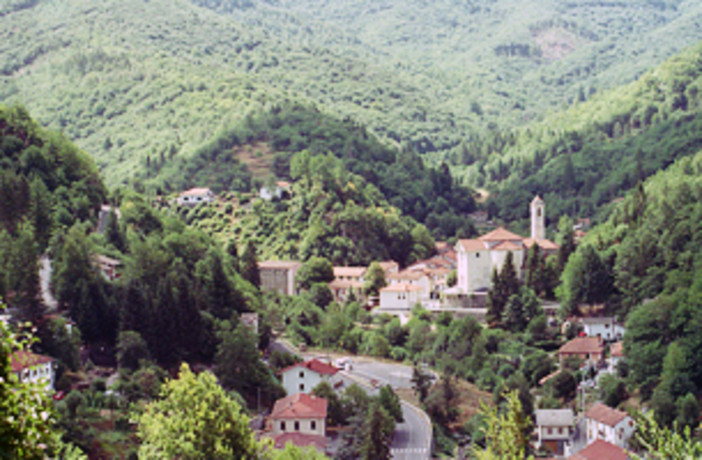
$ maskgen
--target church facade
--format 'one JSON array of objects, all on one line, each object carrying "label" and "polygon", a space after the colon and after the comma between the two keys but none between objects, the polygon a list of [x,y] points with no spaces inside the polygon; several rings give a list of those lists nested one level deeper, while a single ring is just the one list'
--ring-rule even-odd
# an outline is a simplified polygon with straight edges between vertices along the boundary
[{"label": "church facade", "polygon": [[558,251],[558,245],[545,238],[545,205],[542,199],[536,196],[530,204],[531,226],[531,236],[527,238],[520,236],[500,227],[493,231],[474,239],[460,239],[456,245],[457,259],[457,287],[466,294],[491,288],[491,278],[494,270],[500,271],[508,253],[512,253],[514,265],[519,279],[523,278],[523,271],[528,251],[534,244],[538,244],[545,255]]}]

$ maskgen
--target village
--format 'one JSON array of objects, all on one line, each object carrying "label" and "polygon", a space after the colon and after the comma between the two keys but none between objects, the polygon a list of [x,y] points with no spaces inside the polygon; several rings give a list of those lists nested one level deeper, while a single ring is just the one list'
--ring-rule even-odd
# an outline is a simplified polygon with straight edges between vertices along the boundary
[{"label": "village", "polygon": [[[488,307],[487,295],[491,288],[493,274],[501,271],[506,261],[513,261],[518,279],[523,279],[528,251],[534,245],[538,246],[544,258],[557,252],[560,246],[545,238],[545,202],[537,196],[530,204],[531,232],[530,237],[523,237],[499,227],[473,239],[460,239],[454,246],[437,241],[434,256],[402,268],[392,259],[371,264],[382,270],[382,285],[374,296],[364,289],[371,266],[333,266],[333,279],[327,284],[336,302],[358,301],[372,316],[385,315],[398,318],[404,326],[418,308],[436,318],[443,313],[458,319],[469,315],[485,325]],[[541,378],[538,385],[543,385],[576,363],[583,377],[577,384],[578,397],[574,407],[555,409],[535,409],[533,416],[532,447],[538,452],[551,454],[555,458],[579,460],[626,459],[628,443],[634,431],[634,420],[626,413],[586,397],[586,393],[595,396],[600,376],[618,373],[618,363],[623,357],[622,340],[625,330],[615,317],[602,315],[598,308],[586,309],[587,315],[558,319],[558,304],[546,302],[542,305],[550,326],[565,334],[567,330],[578,330],[577,336],[566,342],[554,353],[560,368]],[[275,447],[282,449],[288,442],[300,447],[312,447],[332,456],[336,449],[327,429],[328,402],[313,392],[323,381],[339,393],[352,384],[360,385],[372,394],[386,384],[394,390],[413,388],[412,367],[370,361],[350,355],[329,354],[322,350],[307,350],[304,345],[296,347],[282,337],[271,345],[304,359],[280,370],[278,376],[288,396],[278,400],[258,428],[259,435],[272,438]],[[407,431],[414,442],[393,443],[393,458],[429,458],[433,446],[430,420],[421,408],[402,402],[405,421],[396,427],[398,431]],[[295,260],[265,260],[258,262],[261,290],[287,296],[300,295],[298,272],[303,263]],[[54,386],[54,361],[51,357],[22,352],[12,356],[12,370],[21,381],[39,382],[51,392]],[[215,195],[205,187],[180,193],[176,205],[188,207],[207,205],[214,201]],[[93,261],[108,281],[119,280],[121,261],[100,254]],[[241,316],[241,322],[258,335],[258,313],[246,313]],[[281,198],[289,184],[281,183],[273,191],[261,189],[261,199]],[[119,217],[119,211],[103,205],[99,218],[98,231],[103,233],[107,217],[112,211]],[[45,302],[52,303],[48,286],[43,286]],[[62,398],[62,391],[53,397]]]}]

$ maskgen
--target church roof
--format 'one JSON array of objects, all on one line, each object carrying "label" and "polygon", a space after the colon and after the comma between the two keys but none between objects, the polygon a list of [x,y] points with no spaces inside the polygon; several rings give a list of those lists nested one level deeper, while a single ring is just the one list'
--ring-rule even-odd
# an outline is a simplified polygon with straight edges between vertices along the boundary
[{"label": "church roof", "polygon": [[559,250],[559,245],[547,239],[524,238],[524,244],[527,248],[531,248],[534,244],[538,244],[541,249],[546,250]]},{"label": "church roof", "polygon": [[543,201],[539,195],[537,194],[534,198],[531,203],[532,205],[538,203],[543,203]]},{"label": "church roof", "polygon": [[466,252],[472,252],[481,251],[486,249],[485,245],[482,241],[475,239],[459,239],[458,245]]},{"label": "church roof", "polygon": [[483,241],[494,241],[517,240],[523,240],[523,237],[515,234],[509,231],[502,227],[498,227],[497,229],[482,236],[478,237],[478,240]]},{"label": "church roof", "polygon": [[521,246],[515,244],[510,241],[505,241],[501,243],[492,248],[494,250],[498,250],[513,251],[522,249]]}]

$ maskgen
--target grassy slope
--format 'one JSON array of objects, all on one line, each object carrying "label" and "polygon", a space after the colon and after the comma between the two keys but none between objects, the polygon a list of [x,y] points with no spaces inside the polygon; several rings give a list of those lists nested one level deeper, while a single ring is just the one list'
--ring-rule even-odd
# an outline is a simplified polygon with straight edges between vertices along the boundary
[{"label": "grassy slope", "polygon": [[[300,99],[314,102],[332,115],[358,119],[389,142],[410,141],[418,150],[446,152],[468,132],[495,120],[509,123],[542,113],[558,101],[573,98],[578,85],[602,87],[632,78],[645,67],[690,42],[690,25],[699,20],[700,6],[693,2],[662,10],[644,4],[618,8],[594,6],[554,8],[553,2],[539,1],[526,13],[507,0],[471,10],[464,4],[446,0],[430,7],[411,2],[408,13],[398,2],[384,2],[374,14],[367,2],[328,2],[311,12],[312,2],[279,2],[275,10],[260,7],[232,17],[196,7],[185,0],[12,2],[0,2],[4,12],[12,3],[30,6],[0,17],[0,101],[24,103],[41,122],[61,130],[94,155],[109,184],[116,185],[143,169],[146,156],[188,156],[224,126],[230,125],[275,100]],[[533,46],[546,39],[538,31],[554,29],[543,18],[570,19],[580,14],[601,36],[560,61],[547,65],[542,57],[497,56],[496,47],[513,43]],[[577,35],[588,35],[584,24],[576,24]],[[482,116],[471,109],[472,101],[482,105]],[[268,19],[283,24],[274,29]],[[581,82],[587,67],[588,78]]]}]

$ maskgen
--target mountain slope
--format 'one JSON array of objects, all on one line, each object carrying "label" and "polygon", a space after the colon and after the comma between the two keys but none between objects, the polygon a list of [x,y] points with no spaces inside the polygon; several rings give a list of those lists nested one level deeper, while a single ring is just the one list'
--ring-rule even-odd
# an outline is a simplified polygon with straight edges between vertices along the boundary
[{"label": "mountain slope", "polygon": [[517,205],[530,196],[539,193],[550,203],[550,215],[557,216],[565,214],[591,216],[607,203],[621,196],[640,181],[673,163],[678,158],[693,154],[702,148],[702,42],[648,72],[636,82],[604,94],[520,131],[512,138],[486,163],[479,163],[473,168],[483,171],[493,185],[492,208],[507,221],[525,217]]},{"label": "mountain slope", "polygon": [[[222,128],[272,104],[287,100],[311,103],[337,118],[351,117],[391,144],[406,144],[439,160],[473,133],[498,124],[522,123],[562,103],[631,78],[693,40],[702,7],[696,2],[635,2],[631,5],[590,2],[580,5],[539,1],[526,13],[509,0],[484,5],[446,0],[435,4],[387,2],[235,2],[234,14],[221,14],[183,0],[122,1],[100,0],[0,2],[0,101],[23,104],[43,123],[65,132],[68,137],[93,154],[109,185],[122,184],[144,167],[147,157],[190,156]],[[572,42],[572,53],[560,55],[557,50]],[[222,5],[227,3],[211,1],[208,6]]]}]

